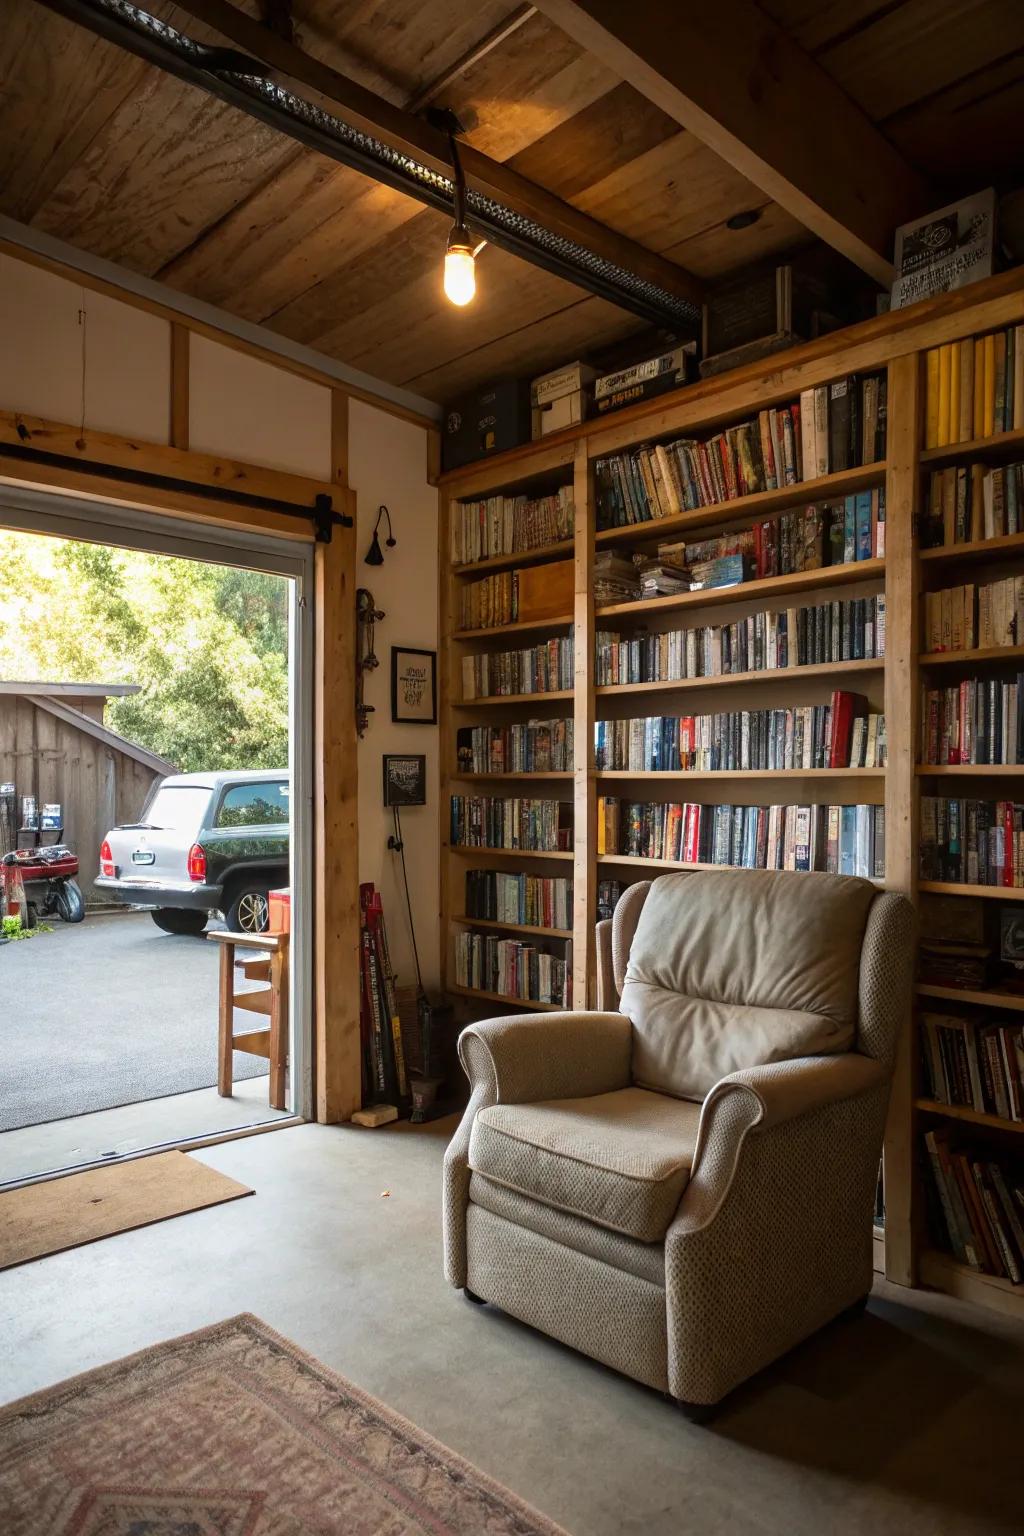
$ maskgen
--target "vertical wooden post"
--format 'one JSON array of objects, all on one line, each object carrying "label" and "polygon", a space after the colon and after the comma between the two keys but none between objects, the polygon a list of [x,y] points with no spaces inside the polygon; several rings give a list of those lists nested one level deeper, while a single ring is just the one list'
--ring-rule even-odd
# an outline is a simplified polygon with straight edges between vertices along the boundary
[{"label": "vertical wooden post", "polygon": [[573,712],[574,726],[573,1007],[580,1010],[592,1005],[596,980],[595,924],[596,920],[596,801],[593,775],[595,707],[594,680],[594,598],[593,594],[594,520],[593,480],[585,437],[577,442],[574,463],[574,689]]},{"label": "vertical wooden post", "polygon": [[224,942],[220,949],[218,1036],[218,1091],[220,1096],[231,1097],[233,1089],[233,1059],[234,975],[235,947],[233,943]]},{"label": "vertical wooden post", "polygon": [[[916,352],[893,360],[888,371],[885,582],[886,612],[885,700],[887,755],[885,786],[886,887],[916,898],[918,881],[918,802],[915,769],[917,744],[919,620],[918,615],[917,522],[920,470],[920,358]],[[901,1285],[915,1284],[915,1224],[917,1217],[915,1152],[916,1134],[914,1106],[915,1056],[912,1017],[907,1017],[899,1040],[885,1143],[885,1277]]]},{"label": "vertical wooden post", "polygon": [[269,1030],[269,1103],[272,1108],[283,1110],[285,1106],[288,1022],[288,961],[289,949],[287,935],[279,936],[278,945],[270,955],[270,1003],[271,1007]]},{"label": "vertical wooden post", "polygon": [[348,487],[349,446],[348,442],[349,426],[349,397],[342,389],[333,389],[331,400],[331,479],[336,484]]},{"label": "vertical wooden post", "polygon": [[[438,833],[440,856],[440,897],[441,927],[440,980],[443,991],[455,977],[450,975],[453,950],[452,917],[465,913],[465,872],[462,866],[453,866],[450,843],[452,777],[457,771],[456,728],[452,702],[461,699],[461,646],[447,637],[457,628],[458,583],[452,572],[450,522],[453,504],[447,494],[439,491],[438,506],[438,603],[441,650],[439,710],[439,780]],[[432,431],[428,438],[428,474],[439,471],[440,435]]]},{"label": "vertical wooden post", "polygon": [[189,398],[190,328],[174,321],[171,326],[170,389],[171,397],[170,446],[186,451],[189,447]]}]

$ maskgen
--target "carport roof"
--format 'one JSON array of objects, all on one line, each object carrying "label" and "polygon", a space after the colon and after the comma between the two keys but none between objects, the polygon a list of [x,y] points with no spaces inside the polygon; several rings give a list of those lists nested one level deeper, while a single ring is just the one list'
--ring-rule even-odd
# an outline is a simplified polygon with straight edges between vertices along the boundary
[{"label": "carport roof", "polygon": [[111,683],[47,682],[0,681],[0,694],[57,697],[124,697],[133,695],[141,691],[141,685]]}]

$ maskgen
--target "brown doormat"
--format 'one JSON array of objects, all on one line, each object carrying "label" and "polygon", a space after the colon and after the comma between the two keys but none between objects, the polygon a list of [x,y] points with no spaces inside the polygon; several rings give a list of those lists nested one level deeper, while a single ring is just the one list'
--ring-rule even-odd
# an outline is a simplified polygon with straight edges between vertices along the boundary
[{"label": "brown doormat", "polygon": [[123,1536],[130,1532],[202,1532],[217,1536],[265,1536],[303,1531],[323,1536],[372,1536],[565,1536],[564,1532],[474,1467],[251,1316],[243,1315],[101,1367],[0,1410],[0,1505],[5,1511],[3,1536]]},{"label": "brown doormat", "polygon": [[250,1195],[254,1191],[180,1151],[169,1151],[0,1193],[0,1270],[194,1210]]}]

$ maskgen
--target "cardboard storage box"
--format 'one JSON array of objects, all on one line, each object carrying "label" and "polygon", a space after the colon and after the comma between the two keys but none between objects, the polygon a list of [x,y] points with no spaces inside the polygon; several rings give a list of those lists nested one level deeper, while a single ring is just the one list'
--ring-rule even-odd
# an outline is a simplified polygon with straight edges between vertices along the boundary
[{"label": "cardboard storage box", "polygon": [[507,380],[482,386],[445,409],[442,430],[442,469],[448,471],[517,446],[529,440],[529,396],[525,384],[518,380]]},{"label": "cardboard storage box", "polygon": [[578,361],[538,377],[531,383],[531,420],[532,438],[536,440],[564,428],[580,424],[587,415],[588,389],[596,376],[596,370]]}]

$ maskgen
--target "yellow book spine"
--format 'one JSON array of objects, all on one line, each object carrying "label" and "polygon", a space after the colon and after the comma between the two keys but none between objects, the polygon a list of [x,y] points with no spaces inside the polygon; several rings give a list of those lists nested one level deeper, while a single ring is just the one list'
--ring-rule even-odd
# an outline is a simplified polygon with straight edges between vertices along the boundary
[{"label": "yellow book spine", "polygon": [[960,344],[960,371],[959,442],[968,441],[973,434],[974,368],[974,343],[972,338],[965,338]]},{"label": "yellow book spine", "polygon": [[950,347],[949,417],[949,427],[948,442],[955,443],[961,440],[959,430],[961,379],[961,356],[959,343],[953,343]]},{"label": "yellow book spine", "polygon": [[983,430],[981,435],[986,438],[993,435],[995,427],[995,337],[991,334],[983,338],[984,348],[984,383]]},{"label": "yellow book spine", "polygon": [[930,349],[926,354],[926,448],[938,447],[938,405],[939,383],[939,349]]},{"label": "yellow book spine", "polygon": [[951,366],[953,348],[951,344],[943,344],[939,349],[937,444],[940,447],[950,444]]},{"label": "yellow book spine", "polygon": [[984,426],[984,347],[982,338],[975,338],[974,343],[974,393],[973,416],[973,438],[978,439],[983,436]]}]

